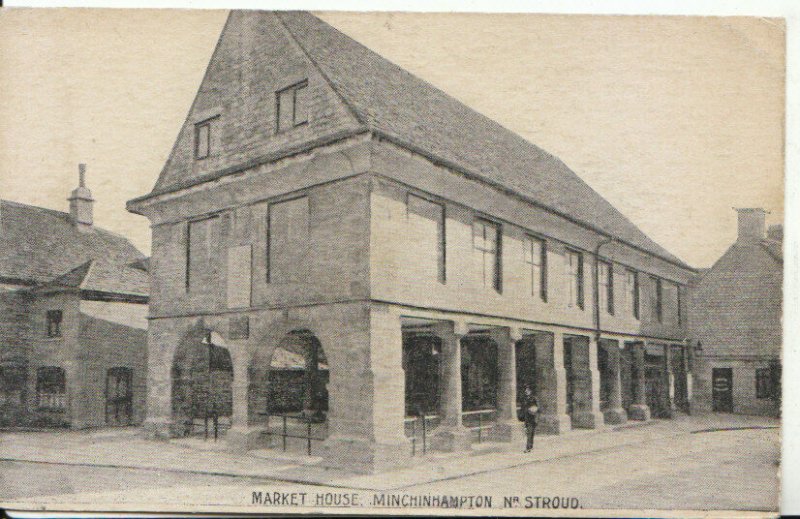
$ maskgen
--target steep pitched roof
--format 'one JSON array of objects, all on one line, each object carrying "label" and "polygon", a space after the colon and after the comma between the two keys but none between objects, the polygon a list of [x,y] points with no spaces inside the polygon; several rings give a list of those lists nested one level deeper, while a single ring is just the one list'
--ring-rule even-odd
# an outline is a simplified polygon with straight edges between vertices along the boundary
[{"label": "steep pitched roof", "polygon": [[108,293],[147,296],[149,292],[149,279],[147,271],[135,266],[136,262],[127,264],[100,259],[91,260],[62,275],[43,285],[45,287],[70,287],[90,291]]},{"label": "steep pitched roof", "polygon": [[[560,160],[521,137],[387,60],[307,12],[232,12],[217,49],[225,47],[226,32],[235,32],[230,20],[250,17],[251,23],[273,25],[276,17],[359,124],[340,124],[340,132],[355,134],[367,130],[461,172],[521,196],[530,202],[682,266],[687,265],[647,236]],[[151,196],[171,191],[220,176],[224,171],[193,178],[164,170]],[[251,59],[265,59],[266,52],[251,54]],[[280,154],[274,151],[264,159],[277,158]],[[212,63],[222,58],[215,54]]]},{"label": "steep pitched roof", "polygon": [[72,223],[67,213],[0,199],[0,277],[31,284],[43,284],[58,278],[64,283],[76,286],[85,281],[90,270],[94,271],[88,279],[94,288],[115,292],[146,294],[146,285],[142,284],[142,275],[146,281],[146,273],[128,265],[134,262],[143,260],[145,256],[124,237],[100,228],[94,228],[92,232],[80,232]]}]

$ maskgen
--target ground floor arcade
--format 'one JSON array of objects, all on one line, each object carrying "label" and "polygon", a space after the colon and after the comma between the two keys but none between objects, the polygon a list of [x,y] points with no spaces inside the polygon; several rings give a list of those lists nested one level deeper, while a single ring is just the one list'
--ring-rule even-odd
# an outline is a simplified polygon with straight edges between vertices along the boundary
[{"label": "ground floor arcade", "polygon": [[540,408],[537,432],[556,435],[573,428],[593,428],[655,417],[669,417],[679,409],[687,411],[692,392],[687,353],[682,342],[609,334],[549,325],[528,326],[517,321],[446,314],[373,303],[350,303],[231,314],[155,318],[151,321],[148,415],[145,427],[151,436],[170,437],[191,435],[218,436],[236,450],[260,447],[288,448],[292,443],[323,458],[325,463],[364,472],[380,471],[408,464],[421,452],[469,450],[475,441],[522,441],[523,429],[518,416],[525,387],[532,388]]}]

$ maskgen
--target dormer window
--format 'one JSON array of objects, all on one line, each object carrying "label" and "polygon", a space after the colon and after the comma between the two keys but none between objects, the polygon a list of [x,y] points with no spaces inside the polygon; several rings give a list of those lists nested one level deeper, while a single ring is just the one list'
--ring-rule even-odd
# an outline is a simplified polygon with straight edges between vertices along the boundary
[{"label": "dormer window", "polygon": [[210,155],[211,141],[211,120],[206,120],[195,125],[195,140],[194,155],[196,160],[205,159]]},{"label": "dormer window", "polygon": [[308,81],[304,80],[300,82],[283,89],[276,92],[277,132],[282,132],[307,123],[308,121]]}]

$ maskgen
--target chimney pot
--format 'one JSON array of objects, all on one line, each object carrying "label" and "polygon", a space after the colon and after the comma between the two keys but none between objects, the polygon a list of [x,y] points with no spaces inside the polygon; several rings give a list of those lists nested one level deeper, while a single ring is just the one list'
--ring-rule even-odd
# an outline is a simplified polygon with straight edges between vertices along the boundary
[{"label": "chimney pot", "polygon": [[70,208],[70,214],[72,222],[80,231],[91,231],[93,224],[93,200],[91,192],[85,185],[85,177],[86,165],[82,163],[79,166],[79,186],[73,190],[69,198]]},{"label": "chimney pot", "polygon": [[738,236],[737,241],[741,243],[753,243],[764,239],[766,232],[766,211],[762,208],[736,208],[738,215]]}]

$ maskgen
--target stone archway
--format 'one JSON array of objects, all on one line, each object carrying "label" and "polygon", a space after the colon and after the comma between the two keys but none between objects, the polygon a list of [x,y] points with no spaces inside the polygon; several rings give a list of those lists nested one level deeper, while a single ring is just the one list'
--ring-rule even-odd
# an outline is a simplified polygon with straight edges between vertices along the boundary
[{"label": "stone archway", "polygon": [[195,434],[206,434],[210,423],[219,425],[219,419],[223,418],[223,426],[226,430],[230,426],[232,415],[234,370],[230,352],[219,334],[203,327],[197,327],[189,331],[177,347],[173,359],[171,370],[172,387],[171,404],[173,429],[177,436],[189,436]]},{"label": "stone archway", "polygon": [[329,367],[321,343],[314,334],[306,330],[295,330],[287,334],[278,344],[271,354],[267,378],[266,410],[271,414],[298,413],[304,417],[316,422],[324,421],[328,410],[328,396],[327,387],[329,376]]}]

